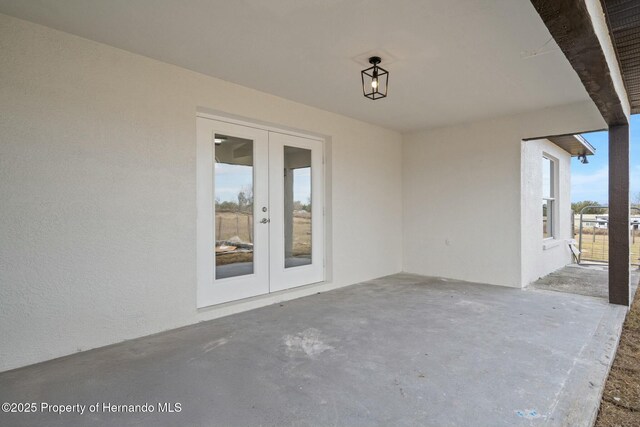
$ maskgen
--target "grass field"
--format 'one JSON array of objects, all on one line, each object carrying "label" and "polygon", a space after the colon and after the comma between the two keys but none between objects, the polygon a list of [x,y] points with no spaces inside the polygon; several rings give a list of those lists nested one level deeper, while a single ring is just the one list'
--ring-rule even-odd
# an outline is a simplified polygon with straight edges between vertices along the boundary
[{"label": "grass field", "polygon": [[[604,234],[593,234],[583,231],[582,246],[582,252],[581,261],[595,261],[608,262],[608,235]],[[630,260],[631,264],[638,265],[640,256],[640,234],[636,230],[636,234],[632,240],[630,251]],[[576,232],[575,239],[578,243],[579,236]]]},{"label": "grass field", "polygon": [[[245,213],[225,212],[217,212],[215,220],[215,226],[216,240],[223,240],[227,241],[238,237],[242,243],[253,243],[253,216]],[[311,256],[311,218],[300,216],[294,216],[293,256]],[[253,259],[253,252],[238,252],[230,253],[216,254],[216,265],[223,265],[241,262],[251,262]]]}]

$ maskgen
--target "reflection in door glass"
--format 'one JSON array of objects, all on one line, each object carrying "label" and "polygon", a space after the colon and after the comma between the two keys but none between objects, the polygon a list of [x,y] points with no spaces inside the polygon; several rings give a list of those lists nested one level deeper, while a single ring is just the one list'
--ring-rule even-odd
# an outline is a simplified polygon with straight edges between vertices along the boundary
[{"label": "reflection in door glass", "polygon": [[215,278],[220,279],[254,273],[253,234],[253,141],[215,133],[215,186],[214,190],[215,210]]},{"label": "reflection in door glass", "polygon": [[311,150],[294,147],[284,146],[284,232],[285,268],[293,267],[311,264],[312,260],[311,243],[312,239],[311,180]]}]

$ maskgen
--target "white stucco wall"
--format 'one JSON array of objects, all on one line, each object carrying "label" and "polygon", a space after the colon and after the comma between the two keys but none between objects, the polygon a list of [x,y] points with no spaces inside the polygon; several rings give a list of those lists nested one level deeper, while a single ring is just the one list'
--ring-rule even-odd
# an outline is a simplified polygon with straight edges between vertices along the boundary
[{"label": "white stucco wall", "polygon": [[[333,249],[329,262],[332,281],[325,289],[399,272],[402,265],[401,135],[395,132],[323,111],[0,14],[0,266],[0,371],[201,321],[231,312],[230,308],[196,311],[196,109],[202,107],[329,136],[330,220],[328,245]],[[251,300],[242,307],[248,308],[266,303]]]},{"label": "white stucco wall", "polygon": [[[571,195],[571,157],[569,153],[546,139],[524,141],[521,144],[522,169],[521,174],[521,206],[522,254],[521,260],[522,270],[522,284],[526,285],[572,262],[572,256],[568,244],[572,237],[571,228],[572,224]],[[557,176],[555,202],[555,239],[543,239],[542,226],[542,201],[543,193],[542,160],[544,154],[556,161]]]},{"label": "white stucco wall", "polygon": [[516,287],[523,286],[521,259],[521,141],[525,138],[547,135],[553,135],[604,128],[604,123],[593,103],[585,102],[528,113],[409,134],[404,136],[403,155],[404,270],[413,273]]}]

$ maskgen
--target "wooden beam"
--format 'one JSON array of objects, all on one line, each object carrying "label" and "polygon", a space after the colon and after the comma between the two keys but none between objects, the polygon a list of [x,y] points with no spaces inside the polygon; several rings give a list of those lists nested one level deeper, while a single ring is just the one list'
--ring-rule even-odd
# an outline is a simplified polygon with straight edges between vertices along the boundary
[{"label": "wooden beam", "polygon": [[630,292],[629,261],[630,251],[629,212],[630,208],[629,197],[629,125],[619,125],[609,127],[609,220],[608,224],[609,242],[609,299],[610,303],[630,306]]},{"label": "wooden beam", "polygon": [[628,124],[628,120],[610,74],[610,70],[604,53],[597,37],[585,0],[530,0],[556,42],[578,75],[592,100],[609,126]]}]

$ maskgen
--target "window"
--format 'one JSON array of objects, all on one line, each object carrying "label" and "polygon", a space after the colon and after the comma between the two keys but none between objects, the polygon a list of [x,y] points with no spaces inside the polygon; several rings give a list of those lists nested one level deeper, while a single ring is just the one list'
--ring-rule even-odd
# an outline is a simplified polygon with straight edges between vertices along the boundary
[{"label": "window", "polygon": [[543,239],[554,238],[555,234],[555,206],[556,202],[555,193],[555,161],[543,155],[542,164],[542,205]]}]

